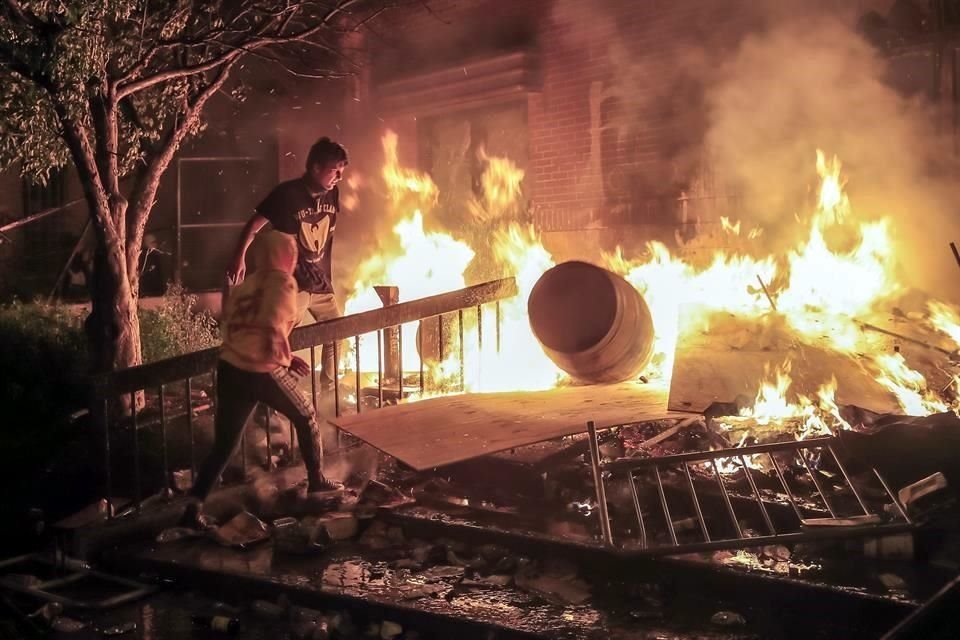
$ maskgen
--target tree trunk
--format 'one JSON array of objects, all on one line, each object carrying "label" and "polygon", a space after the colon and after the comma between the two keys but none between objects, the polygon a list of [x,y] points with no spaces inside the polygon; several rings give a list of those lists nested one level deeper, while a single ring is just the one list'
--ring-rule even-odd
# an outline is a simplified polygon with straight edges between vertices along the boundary
[{"label": "tree trunk", "polygon": [[131,287],[128,273],[131,267],[127,263],[124,248],[118,243],[106,245],[100,244],[95,254],[91,292],[92,310],[86,322],[87,335],[90,342],[94,370],[98,372],[117,370],[138,365],[142,363],[140,330],[137,313],[139,300]]}]

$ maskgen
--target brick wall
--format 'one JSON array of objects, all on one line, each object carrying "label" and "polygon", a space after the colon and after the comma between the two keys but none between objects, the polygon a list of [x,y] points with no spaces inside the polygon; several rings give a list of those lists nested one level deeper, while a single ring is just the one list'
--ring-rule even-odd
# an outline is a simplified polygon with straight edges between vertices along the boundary
[{"label": "brick wall", "polygon": [[[726,186],[722,168],[712,166],[703,144],[708,121],[703,89],[726,55],[735,51],[745,36],[765,25],[795,19],[796,3],[758,3],[747,0],[612,0],[530,0],[505,3],[494,0],[432,0],[402,13],[392,12],[377,27],[378,37],[369,41],[371,92],[375,97],[378,84],[522,47],[539,52],[542,86],[527,96],[529,156],[525,189],[532,202],[536,224],[564,251],[577,249],[590,236],[592,248],[611,248],[625,239],[673,238],[676,230],[687,239],[704,223],[712,224],[739,205],[734,191]],[[829,12],[851,22],[870,9],[886,12],[892,0],[811,0],[801,5],[805,13]],[[393,124],[389,113],[375,113],[374,129]],[[402,144],[414,141],[415,126],[400,130]]]}]

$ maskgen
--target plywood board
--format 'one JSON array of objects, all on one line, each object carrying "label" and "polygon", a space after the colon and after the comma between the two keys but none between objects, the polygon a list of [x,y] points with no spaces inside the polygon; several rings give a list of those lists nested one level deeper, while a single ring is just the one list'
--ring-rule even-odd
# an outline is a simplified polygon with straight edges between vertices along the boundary
[{"label": "plywood board", "polygon": [[342,416],[330,421],[338,427],[418,470],[434,468],[492,453],[586,431],[586,422],[592,420],[598,428],[667,417],[667,395],[665,386],[632,383],[571,387],[535,392],[484,393],[442,397],[388,407],[356,415]]},{"label": "plywood board", "polygon": [[[895,398],[876,381],[868,358],[856,354],[852,357],[841,354],[829,347],[826,338],[801,343],[780,318],[772,317],[751,320],[724,314],[714,314],[705,326],[695,307],[682,310],[668,406],[669,410],[702,412],[713,402],[733,402],[740,394],[753,400],[762,381],[771,377],[764,373],[789,359],[791,365],[790,376],[793,381],[789,391],[814,397],[818,388],[835,377],[838,384],[836,400],[840,405],[851,404],[881,413],[903,413]],[[931,385],[939,384],[943,376],[935,364],[947,361],[943,354],[869,330],[861,337],[869,346],[869,353],[892,353],[895,345],[905,356],[908,364],[924,373]],[[899,326],[881,319],[871,318],[872,323],[905,335],[911,333],[911,327]],[[934,342],[931,336],[923,336],[924,340]]]}]

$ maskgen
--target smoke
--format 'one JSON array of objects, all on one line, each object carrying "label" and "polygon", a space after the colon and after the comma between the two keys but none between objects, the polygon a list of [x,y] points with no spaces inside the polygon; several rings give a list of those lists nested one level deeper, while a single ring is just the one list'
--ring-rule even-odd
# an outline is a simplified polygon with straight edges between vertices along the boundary
[{"label": "smoke", "polygon": [[[736,54],[721,67],[717,81],[707,93],[708,127],[704,141],[713,162],[747,202],[744,216],[774,231],[779,240],[797,240],[785,231],[794,215],[809,210],[817,182],[814,166],[816,148],[840,158],[856,221],[890,217],[904,283],[937,294],[956,297],[946,285],[956,274],[947,242],[958,230],[951,204],[958,194],[950,133],[938,129],[943,120],[936,107],[921,95],[906,97],[891,86],[891,68],[901,61],[883,58],[844,21],[821,17],[784,21],[766,31],[746,37]],[[933,74],[931,61],[922,61],[916,71]]]},{"label": "smoke", "polygon": [[[629,16],[639,10],[613,1],[590,3],[589,12],[576,0],[558,0],[553,15],[567,49],[595,53],[601,47],[611,63],[606,92],[620,95],[633,132],[651,148],[643,158],[645,181],[673,193],[697,187],[695,182],[711,175],[713,194],[737,193],[743,197],[740,217],[747,226],[759,224],[766,230],[759,243],[760,252],[777,253],[801,239],[794,217],[811,211],[819,182],[815,169],[816,149],[840,158],[857,221],[891,218],[903,283],[943,297],[960,298],[960,287],[950,286],[958,274],[946,241],[960,236],[952,203],[957,201],[957,165],[952,148],[952,125],[922,91],[906,96],[892,85],[923,85],[935,75],[931,58],[884,57],[855,31],[856,19],[866,11],[864,4],[835,1],[756,3],[726,2],[702,3],[697,13],[670,10],[657,2],[648,16]],[[656,37],[658,31],[673,37]]]}]

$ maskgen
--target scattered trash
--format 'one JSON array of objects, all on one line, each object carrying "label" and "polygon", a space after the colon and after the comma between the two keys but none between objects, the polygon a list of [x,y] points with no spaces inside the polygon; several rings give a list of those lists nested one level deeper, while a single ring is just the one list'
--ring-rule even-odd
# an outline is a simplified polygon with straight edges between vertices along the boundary
[{"label": "scattered trash", "polygon": [[895,535],[885,536],[878,538],[867,539],[863,541],[863,553],[866,557],[879,558],[887,558],[912,559],[914,556],[914,539],[912,533],[904,533]]},{"label": "scattered trash", "polygon": [[559,604],[570,604],[577,605],[582,604],[590,598],[590,587],[586,582],[578,577],[576,567],[568,563],[557,561],[548,564],[542,573],[538,574],[533,564],[519,563],[520,567],[514,577],[514,582],[516,586],[523,590],[540,596],[549,601]]},{"label": "scattered trash", "polygon": [[374,479],[370,479],[360,496],[358,502],[363,505],[376,505],[377,507],[389,509],[415,502],[414,499],[405,495],[400,491]]},{"label": "scattered trash", "polygon": [[134,622],[128,622],[118,625],[117,625],[101,630],[101,634],[108,637],[119,636],[136,631],[138,625]]},{"label": "scattered trash", "polygon": [[382,521],[373,521],[370,525],[359,538],[359,542],[371,549],[380,550],[389,548],[392,544],[387,537],[387,527]]},{"label": "scattered trash", "polygon": [[322,526],[331,540],[338,541],[350,539],[357,535],[359,528],[359,524],[356,518],[349,514],[333,514],[318,521],[318,524]]},{"label": "scattered trash", "polygon": [[87,627],[87,624],[78,620],[64,616],[60,616],[53,621],[51,628],[55,631],[61,633],[75,633]]},{"label": "scattered trash", "polygon": [[241,625],[238,619],[225,616],[218,616],[192,616],[192,622],[195,627],[206,629],[222,633],[231,634],[236,634],[240,629]]},{"label": "scattered trash", "polygon": [[862,515],[839,518],[810,518],[801,520],[802,526],[810,528],[815,527],[851,527],[875,524],[879,524],[883,522],[882,518],[874,513],[869,515]]},{"label": "scattered trash", "polygon": [[888,590],[892,591],[901,592],[906,591],[907,585],[903,578],[895,574],[889,573],[883,573],[878,576],[880,581]]},{"label": "scattered trash", "polygon": [[211,535],[215,541],[224,546],[230,547],[245,548],[262,541],[269,539],[270,535],[265,524],[254,515],[246,511],[242,511],[225,524],[213,530]]},{"label": "scattered trash", "polygon": [[163,530],[156,538],[156,542],[162,544],[169,543],[189,538],[201,537],[204,534],[200,531],[185,527],[174,527]]},{"label": "scattered trash", "polygon": [[730,611],[717,611],[710,619],[711,623],[720,626],[728,627],[733,626],[741,626],[746,624],[746,621],[743,616],[738,613]]},{"label": "scattered trash", "polygon": [[937,472],[898,490],[898,497],[902,505],[906,507],[918,499],[926,495],[947,487],[947,480],[941,472]]},{"label": "scattered trash", "polygon": [[512,583],[513,577],[509,575],[497,574],[493,574],[488,576],[480,576],[472,578],[466,578],[459,583],[461,586],[477,588],[500,588],[508,586]]},{"label": "scattered trash", "polygon": [[418,574],[419,576],[427,581],[435,581],[447,578],[461,578],[464,574],[464,569],[461,567],[439,565],[431,568]]},{"label": "scattered trash", "polygon": [[267,619],[276,619],[283,618],[287,612],[287,608],[279,604],[270,602],[265,600],[256,600],[250,604],[250,611],[256,616]]},{"label": "scattered trash", "polygon": [[318,540],[315,529],[292,517],[285,517],[273,521],[273,537],[274,549],[281,553],[304,554],[322,551],[326,548],[325,540]]}]

